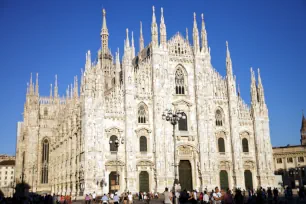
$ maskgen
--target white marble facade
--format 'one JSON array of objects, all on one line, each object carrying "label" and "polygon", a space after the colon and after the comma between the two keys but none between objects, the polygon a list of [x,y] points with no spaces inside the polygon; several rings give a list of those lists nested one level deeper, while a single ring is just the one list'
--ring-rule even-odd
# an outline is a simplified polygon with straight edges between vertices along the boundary
[{"label": "white marble facade", "polygon": [[[265,187],[274,185],[272,149],[270,139],[268,110],[264,98],[264,91],[258,69],[258,84],[255,80],[255,74],[251,68],[251,106],[246,105],[236,88],[236,81],[233,71],[229,48],[226,42],[226,77],[222,77],[212,66],[203,15],[201,29],[198,30],[196,14],[194,16],[192,42],[179,33],[167,39],[165,19],[162,11],[159,27],[153,10],[151,29],[151,42],[145,47],[141,27],[139,41],[139,52],[135,54],[133,32],[130,36],[127,28],[123,57],[120,61],[119,49],[113,57],[108,46],[109,33],[106,24],[106,14],[103,10],[103,20],[101,32],[101,47],[95,61],[91,61],[90,50],[86,55],[86,62],[84,72],[82,71],[79,91],[77,76],[74,80],[74,84],[68,87],[66,97],[58,97],[57,77],[54,85],[50,90],[50,96],[39,96],[38,75],[35,86],[31,79],[28,87],[24,111],[24,120],[18,124],[16,179],[24,175],[24,180],[33,186],[33,191],[78,195],[95,191],[99,194],[109,191],[112,181],[109,180],[111,172],[119,172],[119,191],[128,190],[134,192],[140,191],[140,175],[144,175],[149,183],[149,191],[163,192],[164,188],[172,186],[174,178],[174,165],[172,127],[170,123],[162,120],[162,113],[167,108],[183,110],[187,117],[187,126],[180,129],[176,126],[176,141],[177,165],[182,161],[189,161],[191,175],[190,180],[193,189],[211,189],[220,185],[220,175],[228,174],[228,187],[246,188],[245,177],[247,171],[254,188],[261,186]],[[116,136],[122,142],[118,148],[118,161],[115,153],[111,151],[109,142],[112,136]],[[140,151],[140,145],[147,145],[146,151]]]}]

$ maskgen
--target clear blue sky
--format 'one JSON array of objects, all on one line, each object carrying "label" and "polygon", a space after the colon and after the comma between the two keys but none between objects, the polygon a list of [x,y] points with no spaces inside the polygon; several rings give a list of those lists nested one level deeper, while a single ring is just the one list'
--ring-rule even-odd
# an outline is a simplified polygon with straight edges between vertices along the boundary
[{"label": "clear blue sky", "polygon": [[178,31],[185,35],[185,27],[189,28],[189,40],[192,36],[193,12],[197,13],[198,26],[200,26],[200,13],[204,13],[213,66],[224,76],[225,72],[225,40],[229,41],[234,73],[240,86],[242,96],[246,102],[250,104],[250,67],[260,68],[270,117],[272,145],[276,146],[289,144],[299,144],[302,109],[306,109],[306,1],[302,0],[286,1],[282,0],[226,1],[177,1],[139,1],[93,1],[68,1],[56,0],[42,1],[0,0],[0,58],[1,76],[0,85],[1,89],[0,112],[0,153],[15,154],[16,123],[21,120],[25,98],[26,86],[31,73],[39,72],[40,95],[49,95],[50,83],[54,83],[54,75],[58,74],[60,95],[64,94],[67,85],[73,82],[73,75],[80,75],[80,69],[84,67],[86,50],[91,50],[94,56],[100,47],[101,11],[102,7],[106,8],[107,14],[107,24],[110,35],[109,45],[114,52],[118,46],[122,50],[126,27],[134,31],[136,47],[138,51],[139,21],[143,21],[143,30],[146,45],[150,40],[150,28],[152,12],[152,5],[155,5],[158,24],[160,20],[160,7],[164,7],[164,13],[167,29],[168,39]]}]

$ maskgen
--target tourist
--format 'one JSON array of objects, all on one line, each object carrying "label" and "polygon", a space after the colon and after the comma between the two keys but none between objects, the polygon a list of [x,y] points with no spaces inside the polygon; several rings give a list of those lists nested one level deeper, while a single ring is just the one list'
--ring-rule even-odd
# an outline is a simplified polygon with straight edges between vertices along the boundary
[{"label": "tourist", "polygon": [[120,199],[117,193],[118,192],[116,192],[113,198],[113,200],[114,204],[119,204],[119,201]]},{"label": "tourist", "polygon": [[235,204],[243,204],[244,202],[244,198],[240,189],[238,189],[237,188],[236,193],[234,197]]},{"label": "tourist", "polygon": [[133,196],[131,192],[129,192],[128,195],[128,200],[129,204],[132,204],[133,202]]},{"label": "tourist", "polygon": [[197,201],[197,191],[195,189],[193,192],[193,196],[196,201]]},{"label": "tourist", "polygon": [[197,202],[194,197],[194,192],[189,192],[188,191],[189,195],[188,201],[192,204],[196,204]]},{"label": "tourist", "polygon": [[273,199],[275,203],[277,203],[278,197],[278,190],[279,189],[275,188],[273,190]]},{"label": "tourist", "polygon": [[171,204],[172,197],[168,190],[168,189],[166,186],[164,193],[164,204]]},{"label": "tourist", "polygon": [[203,196],[204,196],[203,192],[200,192],[199,198],[200,204],[204,203],[202,202],[203,200]]},{"label": "tourist", "polygon": [[207,192],[205,189],[203,197],[203,202],[204,204],[208,204],[209,202],[209,195],[208,197]]},{"label": "tourist", "polygon": [[[88,194],[86,194],[85,199],[85,204],[90,204],[90,198]],[[62,200],[61,198],[61,203],[63,203]]]},{"label": "tourist", "polygon": [[108,198],[106,194],[104,194],[102,198],[101,199],[101,200],[103,204],[107,204],[109,199]]},{"label": "tourist", "polygon": [[92,195],[93,203],[95,203],[96,199],[96,195],[95,190]]},{"label": "tourist", "polygon": [[215,187],[215,192],[213,193],[212,198],[213,204],[221,204],[222,198],[222,194],[220,192],[218,187]]},{"label": "tourist", "polygon": [[224,197],[223,201],[224,199],[224,204],[233,204],[233,198],[231,192],[232,191],[228,188],[226,193],[225,193]]}]

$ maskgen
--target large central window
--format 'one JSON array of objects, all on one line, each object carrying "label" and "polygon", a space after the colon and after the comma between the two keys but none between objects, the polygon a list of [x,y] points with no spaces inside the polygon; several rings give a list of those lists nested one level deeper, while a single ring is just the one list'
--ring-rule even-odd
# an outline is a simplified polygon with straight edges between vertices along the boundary
[{"label": "large central window", "polygon": [[140,105],[138,107],[138,123],[147,123],[148,121],[148,111],[147,107],[144,103],[140,103]]},{"label": "large central window", "polygon": [[180,68],[179,67],[176,71],[175,76],[175,86],[176,94],[185,94],[185,84],[184,73],[182,69]]}]

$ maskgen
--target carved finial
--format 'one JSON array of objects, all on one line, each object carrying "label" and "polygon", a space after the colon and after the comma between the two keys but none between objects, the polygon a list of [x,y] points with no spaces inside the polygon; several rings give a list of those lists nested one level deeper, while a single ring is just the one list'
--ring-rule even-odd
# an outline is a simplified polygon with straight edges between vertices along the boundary
[{"label": "carved finial", "polygon": [[204,14],[202,12],[201,16],[203,22],[204,20]]},{"label": "carved finial", "polygon": [[106,12],[104,8],[102,10],[103,16],[106,16]]},{"label": "carved finial", "polygon": [[152,6],[153,14],[155,12],[155,8],[154,5]]},{"label": "carved finial", "polygon": [[194,11],[194,20],[196,20],[196,13]]}]

